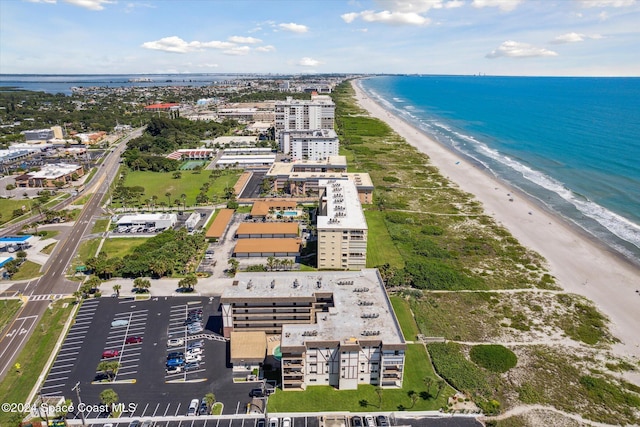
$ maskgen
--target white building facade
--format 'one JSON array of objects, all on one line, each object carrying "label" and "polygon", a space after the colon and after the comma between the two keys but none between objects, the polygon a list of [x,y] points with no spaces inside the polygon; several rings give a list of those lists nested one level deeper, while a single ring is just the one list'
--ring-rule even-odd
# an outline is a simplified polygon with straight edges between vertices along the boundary
[{"label": "white building facade", "polygon": [[277,139],[281,131],[302,130],[334,129],[335,109],[335,104],[329,95],[312,95],[312,100],[295,100],[289,96],[286,101],[277,101],[275,104],[275,131]]},{"label": "white building facade", "polygon": [[280,151],[291,156],[295,160],[313,160],[320,161],[325,160],[332,156],[337,156],[339,149],[339,140],[336,133],[333,129],[317,129],[319,130],[291,131],[282,131],[279,135],[279,139]]}]

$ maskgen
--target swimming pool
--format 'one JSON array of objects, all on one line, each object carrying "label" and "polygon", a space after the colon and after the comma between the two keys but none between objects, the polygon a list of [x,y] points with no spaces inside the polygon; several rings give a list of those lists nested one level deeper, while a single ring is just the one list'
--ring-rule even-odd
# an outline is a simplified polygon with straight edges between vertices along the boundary
[{"label": "swimming pool", "polygon": [[291,216],[293,217],[298,216],[298,212],[296,211],[284,211],[283,214],[285,216]]}]

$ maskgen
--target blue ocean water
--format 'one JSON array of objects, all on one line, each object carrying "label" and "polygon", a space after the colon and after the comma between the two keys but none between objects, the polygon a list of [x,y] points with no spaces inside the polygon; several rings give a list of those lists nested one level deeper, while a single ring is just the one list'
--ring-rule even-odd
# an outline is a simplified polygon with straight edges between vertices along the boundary
[{"label": "blue ocean water", "polygon": [[516,187],[636,263],[640,264],[640,78],[586,78],[451,76],[382,76],[359,81],[360,86],[373,98],[444,145],[480,163],[500,179]]}]

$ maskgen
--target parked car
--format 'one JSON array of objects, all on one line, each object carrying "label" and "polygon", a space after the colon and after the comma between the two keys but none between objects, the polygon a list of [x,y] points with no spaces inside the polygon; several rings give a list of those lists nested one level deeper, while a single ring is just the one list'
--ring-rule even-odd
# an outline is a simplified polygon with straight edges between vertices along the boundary
[{"label": "parked car", "polygon": [[373,416],[369,415],[367,416],[365,416],[365,421],[366,427],[376,427],[376,423]]},{"label": "parked car", "polygon": [[205,415],[209,414],[210,410],[210,409],[204,397],[201,401],[199,411],[199,415]]},{"label": "parked car", "polygon": [[175,358],[167,360],[166,365],[167,368],[175,366],[181,366],[185,364],[185,360],[182,358]]},{"label": "parked car", "polygon": [[354,427],[363,427],[362,418],[359,416],[352,416],[351,419],[351,426]]},{"label": "parked car", "polygon": [[187,348],[187,356],[192,355],[200,355],[203,353],[203,349],[201,348]]},{"label": "parked car", "polygon": [[131,337],[127,337],[125,341],[125,344],[128,344],[141,343],[143,339],[141,336],[129,336]]},{"label": "parked car", "polygon": [[120,353],[119,350],[105,350],[104,352],[103,350],[102,357],[103,359],[112,358],[119,356]]},{"label": "parked car", "polygon": [[197,399],[192,399],[189,406],[187,413],[187,416],[192,416],[197,414],[197,411],[199,407],[199,400]]},{"label": "parked car", "polygon": [[167,346],[169,347],[173,347],[180,346],[184,345],[184,339],[180,338],[172,338],[174,339],[169,339],[167,342]]},{"label": "parked car", "polygon": [[198,340],[190,342],[189,342],[187,346],[187,351],[189,351],[191,349],[200,348],[204,348],[204,341],[202,340]]},{"label": "parked car", "polygon": [[284,417],[282,421],[282,427],[291,427],[291,418],[287,417]]},{"label": "parked car", "polygon": [[189,362],[184,365],[183,368],[185,372],[192,371],[200,369],[200,364],[197,362]]},{"label": "parked car", "polygon": [[129,423],[129,427],[139,427],[140,425],[140,421],[138,420],[134,420]]},{"label": "parked car", "polygon": [[168,375],[177,374],[182,372],[182,367],[178,365],[174,366],[169,366],[166,368],[166,372]]},{"label": "parked car", "polygon": [[266,427],[266,423],[265,419],[262,419],[262,418],[257,421],[256,427]]},{"label": "parked car", "polygon": [[111,324],[112,327],[119,327],[128,325],[128,320],[113,320]]},{"label": "parked car", "polygon": [[167,360],[175,358],[180,358],[184,357],[184,353],[182,352],[172,352],[167,355]]},{"label": "parked car", "polygon": [[262,397],[264,396],[263,389],[261,388],[254,388],[250,390],[249,395],[251,397]]},{"label": "parked car", "polygon": [[277,417],[271,417],[269,420],[269,427],[279,427],[279,421]]},{"label": "parked car", "polygon": [[378,417],[377,415],[377,425],[381,427],[387,427],[390,425],[387,417],[383,415],[379,415]]},{"label": "parked car", "polygon": [[141,427],[151,427],[153,423],[152,420],[144,420],[141,425]]},{"label": "parked car", "polygon": [[185,358],[185,362],[189,363],[196,362],[201,362],[202,358],[200,355],[191,355],[187,354]]}]

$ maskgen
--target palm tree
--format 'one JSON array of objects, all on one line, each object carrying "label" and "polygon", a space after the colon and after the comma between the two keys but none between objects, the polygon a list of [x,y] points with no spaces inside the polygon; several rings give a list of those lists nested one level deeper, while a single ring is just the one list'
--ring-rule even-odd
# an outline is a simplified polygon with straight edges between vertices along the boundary
[{"label": "palm tree", "polygon": [[271,256],[270,255],[267,259],[267,268],[271,271],[273,271],[275,263],[275,257]]},{"label": "palm tree", "polygon": [[436,399],[438,398],[442,390],[445,388],[446,384],[444,380],[440,379],[437,382],[437,387],[438,389],[435,398]]},{"label": "palm tree", "polygon": [[135,278],[133,284],[135,289],[140,292],[147,292],[151,285],[150,281],[147,279],[139,278]]},{"label": "palm tree", "polygon": [[104,389],[100,394],[100,400],[104,405],[108,405],[109,406],[111,411],[113,410],[113,405],[117,403],[119,399],[119,397],[117,393],[112,389]]},{"label": "palm tree", "polygon": [[186,198],[187,198],[186,194],[182,193],[180,197],[182,201],[183,205],[183,211],[186,210]]},{"label": "palm tree", "polygon": [[171,206],[171,197],[172,193],[167,191],[165,194],[166,198],[167,196],[168,201],[168,205]]},{"label": "palm tree", "polygon": [[114,293],[115,291],[118,298],[120,295],[121,285],[117,284],[116,283],[113,287]]},{"label": "palm tree", "polygon": [[153,210],[155,210],[157,199],[158,201],[158,196],[154,194],[154,196],[153,194],[151,198],[152,200],[153,206]]},{"label": "palm tree", "polygon": [[105,374],[111,381],[117,372],[120,366],[120,362],[113,360],[108,360],[102,361],[98,364],[96,370]]},{"label": "palm tree", "polygon": [[206,393],[204,397],[206,403],[209,409],[209,411],[210,413],[213,406],[213,405],[216,401],[216,398],[214,393]]}]

